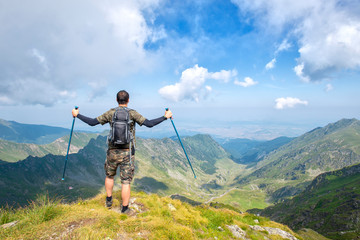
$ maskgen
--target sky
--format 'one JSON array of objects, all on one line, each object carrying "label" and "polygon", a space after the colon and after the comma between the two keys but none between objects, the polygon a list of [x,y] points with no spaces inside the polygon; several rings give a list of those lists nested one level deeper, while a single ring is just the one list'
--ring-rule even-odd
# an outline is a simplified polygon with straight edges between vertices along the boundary
[{"label": "sky", "polygon": [[[174,122],[180,134],[205,133],[224,138],[272,139],[279,136],[298,136],[312,129],[345,118],[360,118],[360,2],[356,0],[305,0],[301,1],[279,0],[203,0],[193,1],[147,0],[97,1],[93,0],[61,1],[32,0],[28,1],[0,1],[0,118],[22,123],[41,124],[70,128],[72,122],[71,109],[76,105],[84,116],[97,117],[116,105],[116,93],[124,88],[130,95],[130,106],[149,119],[160,117],[168,106],[174,114]],[[174,134],[171,123],[165,122],[151,129],[138,126],[138,134],[145,136],[165,136]],[[110,127],[104,126],[90,127],[78,120],[74,130],[102,131]]]}]

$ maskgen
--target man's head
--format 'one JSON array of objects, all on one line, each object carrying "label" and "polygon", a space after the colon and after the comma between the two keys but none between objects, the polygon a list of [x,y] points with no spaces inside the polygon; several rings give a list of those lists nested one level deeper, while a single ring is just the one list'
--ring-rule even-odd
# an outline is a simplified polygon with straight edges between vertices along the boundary
[{"label": "man's head", "polygon": [[126,90],[122,90],[118,92],[117,95],[117,102],[120,104],[127,104],[129,100],[129,96],[128,92],[124,91]]}]

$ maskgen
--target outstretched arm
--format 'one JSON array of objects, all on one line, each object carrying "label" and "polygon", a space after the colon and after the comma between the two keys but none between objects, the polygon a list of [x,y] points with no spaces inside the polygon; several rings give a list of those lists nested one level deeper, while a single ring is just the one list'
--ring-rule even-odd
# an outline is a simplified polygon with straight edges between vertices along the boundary
[{"label": "outstretched arm", "polygon": [[157,125],[165,120],[167,120],[167,118],[163,116],[155,119],[150,120],[146,119],[145,120],[143,123],[143,125],[150,128]]},{"label": "outstretched arm", "polygon": [[145,120],[143,123],[144,126],[145,124],[145,126],[150,128],[157,125],[171,117],[172,117],[172,113],[169,109],[168,111],[166,111],[164,116],[154,119],[150,120],[146,119]]},{"label": "outstretched arm", "polygon": [[98,118],[91,118],[84,116],[80,114],[79,115],[79,110],[77,109],[73,109],[72,112],[73,117],[77,117],[84,122],[91,126],[94,126],[100,123],[97,119]]},{"label": "outstretched arm", "polygon": [[84,122],[91,126],[94,126],[100,124],[100,122],[96,119],[98,118],[91,118],[84,116],[80,114],[79,113],[77,117]]}]

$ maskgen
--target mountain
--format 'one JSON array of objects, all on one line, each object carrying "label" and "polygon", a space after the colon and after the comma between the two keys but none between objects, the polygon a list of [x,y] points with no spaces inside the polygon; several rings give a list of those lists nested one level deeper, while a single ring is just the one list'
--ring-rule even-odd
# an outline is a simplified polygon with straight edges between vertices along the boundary
[{"label": "mountain", "polygon": [[23,206],[31,200],[35,199],[36,195],[48,192],[50,196],[61,196],[70,201],[75,200],[80,197],[85,198],[96,195],[102,187],[105,175],[103,170],[104,158],[106,152],[105,137],[99,136],[96,140],[92,139],[86,147],[75,154],[69,154],[65,181],[61,181],[61,179],[64,167],[65,157],[63,156],[49,154],[43,157],[29,157],[22,161],[11,163],[0,161],[0,204],[3,206],[7,204],[14,206]]},{"label": "mountain", "polygon": [[234,161],[239,163],[246,164],[253,164],[263,160],[266,155],[272,151],[290,142],[293,138],[284,137],[280,137],[275,139],[267,141],[263,141],[246,139],[230,139],[222,143],[221,146],[227,151],[231,154]]},{"label": "mountain", "polygon": [[[69,139],[69,133],[65,136],[60,138],[49,144],[40,145],[32,143],[17,143],[5,140],[0,140],[0,159],[7,162],[14,162],[25,159],[29,156],[42,157],[48,154],[59,155],[66,155]],[[100,134],[93,133],[73,132],[71,144],[70,148],[69,153],[76,153],[85,146],[86,146],[91,139],[96,137]]]},{"label": "mountain", "polygon": [[271,221],[267,218],[253,215],[248,213],[240,213],[224,206],[220,208],[207,205],[194,206],[166,197],[162,197],[158,195],[133,192],[129,207],[134,211],[129,215],[121,214],[119,210],[120,202],[119,203],[120,192],[115,192],[113,208],[109,210],[104,207],[105,193],[87,200],[79,200],[72,204],[61,204],[58,200],[50,199],[45,196],[40,196],[27,207],[15,210],[9,209],[3,209],[0,213],[0,239],[87,239],[91,240],[104,239],[186,239],[190,240],[201,239],[288,239],[327,240],[323,236],[309,229],[303,229],[298,232],[294,232],[287,226]]},{"label": "mountain", "polygon": [[298,137],[269,154],[261,161],[257,165],[252,173],[245,177],[238,177],[237,179],[239,184],[247,184],[251,183],[256,184],[270,193],[273,193],[273,200],[280,199],[285,197],[294,195],[302,191],[311,180],[319,174],[324,172],[338,169],[358,163],[360,163],[360,121],[356,119],[343,119],[335,123],[329,124],[324,127],[315,129]]},{"label": "mountain", "polygon": [[[177,194],[203,201],[215,196],[225,191],[231,181],[244,170],[244,166],[234,163],[223,148],[208,135],[196,135],[196,136],[184,138],[183,142],[198,178],[194,179],[193,175],[179,142],[167,138],[163,139],[145,139],[137,138],[136,145],[136,170],[133,188],[150,193],[157,193],[161,195]],[[40,193],[49,192],[50,196],[63,196],[64,200],[71,201],[81,198],[92,196],[103,190],[104,178],[105,177],[103,167],[107,148],[105,136],[99,136],[95,139],[90,140],[89,144],[77,153],[69,155],[65,182],[60,181],[64,165],[65,157],[50,154],[43,157],[29,157],[22,161],[14,163],[0,162],[0,205],[23,205]],[[116,178],[117,184],[120,179]]]},{"label": "mountain", "polygon": [[13,121],[8,121],[0,119],[0,139],[21,143],[47,144],[52,142],[59,138],[64,136],[69,135],[70,131],[69,129],[57,127],[53,127],[44,125],[24,124]]},{"label": "mountain", "polygon": [[314,179],[308,187],[303,192],[291,199],[286,200],[282,203],[267,208],[261,211],[261,215],[269,217],[275,221],[284,223],[296,230],[302,228],[311,228],[332,239],[356,239],[360,234],[360,164],[347,167],[340,170],[323,173]]}]

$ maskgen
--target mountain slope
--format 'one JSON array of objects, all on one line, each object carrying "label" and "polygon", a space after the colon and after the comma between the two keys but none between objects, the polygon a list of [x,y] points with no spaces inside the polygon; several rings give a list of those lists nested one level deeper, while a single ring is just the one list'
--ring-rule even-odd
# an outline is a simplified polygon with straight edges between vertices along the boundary
[{"label": "mountain slope", "polygon": [[311,181],[314,177],[323,172],[338,169],[358,163],[360,163],[360,147],[358,143],[360,142],[360,121],[355,119],[343,119],[335,123],[329,124],[322,128],[317,128],[293,140],[287,144],[274,151],[264,158],[264,160],[258,163],[254,172],[244,178],[238,177],[238,183],[243,184],[251,182],[255,182],[273,192],[278,189],[285,186],[293,186],[301,184],[293,189],[284,189],[284,193],[278,195],[282,197],[298,193],[305,185],[301,183]]},{"label": "mountain slope", "polygon": [[[68,148],[69,134],[58,139],[51,143],[43,145],[39,145],[32,143],[17,143],[0,139],[0,159],[7,162],[14,162],[25,159],[29,156],[43,157],[48,154],[59,155],[66,155],[67,149]],[[76,153],[82,148],[87,145],[90,139],[94,138],[99,135],[95,133],[90,133],[74,132],[72,136],[71,146],[69,153]]]},{"label": "mountain slope", "polygon": [[[5,228],[0,226],[0,239],[7,239],[138,239],[256,239],[266,239],[277,240],[281,239],[318,240],[327,239],[310,230],[301,230],[298,235],[286,226],[270,221],[266,218],[246,213],[241,213],[225,208],[215,208],[205,205],[195,207],[167,197],[160,197],[154,194],[150,195],[143,193],[134,193],[130,201],[130,206],[135,212],[130,216],[119,213],[119,198],[120,192],[116,192],[112,210],[108,210],[104,206],[105,193],[92,199],[81,200],[74,204],[65,205],[40,197],[38,201],[33,203],[27,208],[14,211],[6,209],[0,212],[1,224],[12,222],[14,226]],[[306,232],[306,238],[301,237],[304,232]]]},{"label": "mountain slope", "polygon": [[356,236],[360,236],[360,164],[348,167],[339,170],[324,173],[315,178],[305,191],[291,199],[261,211],[262,215],[267,216],[276,221],[284,223],[295,229],[304,228],[311,228],[333,239],[355,239]]},{"label": "mountain slope", "polygon": [[[212,138],[206,135],[193,136],[182,140],[198,177],[195,181],[180,144],[170,139],[137,139],[136,157],[135,158],[136,170],[133,188],[151,193],[157,193],[163,195],[179,194],[189,196],[194,200],[206,200],[226,190],[227,186],[242,171],[244,167],[235,163],[227,157],[228,155]],[[104,175],[103,167],[106,156],[106,137],[100,136],[96,139],[92,139],[87,146],[76,154],[70,154],[67,166],[65,183],[60,181],[64,165],[65,157],[61,156],[47,155],[41,158],[37,157],[29,157],[22,161],[14,163],[0,162],[0,168],[0,201],[1,205],[8,204],[12,205],[17,204],[24,205],[28,200],[33,199],[39,193],[49,192],[50,196],[62,196],[69,201],[94,195],[103,189]],[[118,186],[119,177],[116,181]]]},{"label": "mountain slope", "polygon": [[[35,198],[37,194],[47,192],[52,196],[62,196],[70,201],[75,200],[79,197],[88,197],[93,196],[98,193],[100,188],[102,188],[105,175],[103,170],[104,158],[106,150],[106,145],[101,142],[105,141],[105,137],[99,136],[96,140],[92,139],[87,146],[76,154],[69,155],[66,173],[66,181],[62,183],[61,179],[65,160],[65,156],[58,156],[49,154],[43,157],[29,157],[22,161],[11,163],[0,161],[0,205],[23,205]],[[70,185],[73,189],[69,191]]]},{"label": "mountain slope", "polygon": [[59,138],[69,134],[70,130],[65,128],[55,127],[48,126],[44,125],[24,124],[13,121],[8,121],[0,119],[0,139],[21,143],[47,144],[52,142]]}]

